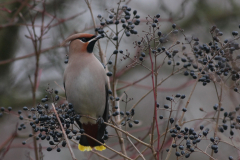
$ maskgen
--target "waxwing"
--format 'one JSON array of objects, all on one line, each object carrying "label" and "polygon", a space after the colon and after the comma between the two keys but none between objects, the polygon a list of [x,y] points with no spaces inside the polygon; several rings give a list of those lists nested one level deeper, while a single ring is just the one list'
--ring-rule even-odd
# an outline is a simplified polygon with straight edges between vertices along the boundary
[{"label": "waxwing", "polygon": [[[91,34],[81,33],[70,36],[64,43],[70,42],[69,49],[69,58],[67,66],[64,73],[64,85],[66,97],[69,103],[73,105],[74,110],[77,114],[89,116],[99,120],[99,121],[94,120],[83,116],[78,120],[76,121],[80,128],[84,129],[85,133],[96,139],[102,143],[104,143],[103,137],[105,132],[106,126],[102,121],[103,119],[106,123],[108,120],[109,111],[108,100],[108,90],[107,79],[104,67],[92,52],[95,44],[101,37],[100,35],[96,36]],[[78,147],[80,151],[89,151],[93,148],[100,151],[107,149],[102,145],[87,136],[81,135]]]}]

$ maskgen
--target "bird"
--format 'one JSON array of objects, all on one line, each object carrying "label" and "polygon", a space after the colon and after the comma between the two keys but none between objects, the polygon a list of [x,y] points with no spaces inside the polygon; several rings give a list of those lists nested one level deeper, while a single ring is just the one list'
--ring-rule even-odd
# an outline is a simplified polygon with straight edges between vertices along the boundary
[{"label": "bird", "polygon": [[[108,97],[108,89],[107,78],[105,70],[103,64],[97,59],[93,53],[93,49],[95,44],[102,36],[85,33],[77,33],[67,38],[64,43],[70,42],[69,47],[69,54],[68,63],[66,68],[64,72],[64,85],[67,101],[73,105],[73,108],[76,113],[82,115],[88,115],[86,116],[81,116],[80,120],[76,120],[76,121],[80,128],[84,130],[85,133],[101,142],[101,144],[90,138],[84,135],[81,135],[78,147],[79,151],[90,151],[93,149],[101,151],[106,149],[104,145],[104,135],[107,131],[106,130],[106,124],[102,123],[108,121],[109,112]],[[87,118],[87,116],[94,118],[94,119]]]}]

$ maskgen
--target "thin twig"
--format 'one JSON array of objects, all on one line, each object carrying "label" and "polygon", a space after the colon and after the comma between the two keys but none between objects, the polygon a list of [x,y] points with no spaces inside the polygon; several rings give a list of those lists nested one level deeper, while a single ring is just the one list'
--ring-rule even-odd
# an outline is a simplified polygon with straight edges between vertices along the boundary
[{"label": "thin twig", "polygon": [[122,153],[115,150],[105,144],[102,143],[96,139],[87,134],[84,133],[82,134],[94,140],[100,144],[104,146],[110,150],[114,152],[127,159],[132,160],[132,159],[123,154]]},{"label": "thin twig", "polygon": [[73,160],[78,160],[76,159],[70,144],[67,136],[61,122],[59,117],[56,111],[55,106],[52,102],[52,104],[53,110],[56,116],[60,126],[63,134],[68,147],[71,154],[71,156]]},{"label": "thin twig", "polygon": [[129,141],[139,154],[142,158],[143,159],[145,160],[144,156],[142,154],[133,143],[127,135],[128,142]]},{"label": "thin twig", "polygon": [[[171,147],[170,148],[166,157],[165,160],[168,160],[170,158],[171,152],[173,147]],[[172,141],[171,146],[172,146],[172,145],[174,142],[174,138],[172,138]]]}]

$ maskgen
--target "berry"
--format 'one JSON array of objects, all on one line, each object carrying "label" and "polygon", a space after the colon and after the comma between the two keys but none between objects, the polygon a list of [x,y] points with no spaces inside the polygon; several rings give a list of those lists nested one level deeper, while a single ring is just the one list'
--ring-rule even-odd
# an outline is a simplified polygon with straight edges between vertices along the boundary
[{"label": "berry", "polygon": [[178,94],[175,94],[177,95],[174,97],[178,98],[182,95]]},{"label": "berry", "polygon": [[42,98],[41,100],[43,103],[47,101],[49,99],[47,98]]},{"label": "berry", "polygon": [[141,52],[141,56],[144,57],[145,57],[145,53],[143,52]]},{"label": "berry", "polygon": [[66,145],[66,141],[62,141],[62,146],[65,147]]},{"label": "berry", "polygon": [[232,34],[233,36],[237,36],[238,34],[238,32],[237,31],[233,31]]},{"label": "berry", "polygon": [[164,108],[167,109],[170,107],[166,104],[164,104]]},{"label": "berry", "polygon": [[59,96],[57,94],[55,97],[55,101],[58,101],[59,100]]},{"label": "berry", "polygon": [[183,62],[184,62],[188,61],[184,58],[181,58],[182,63]]},{"label": "berry", "polygon": [[135,16],[137,14],[137,10],[134,10],[133,13]]},{"label": "berry", "polygon": [[171,118],[169,120],[171,124],[175,121],[173,120],[175,119]]},{"label": "berry", "polygon": [[84,133],[84,129],[80,129],[80,133],[83,134]]},{"label": "berry", "polygon": [[168,97],[167,95],[166,100],[172,101],[170,100],[174,100],[173,99],[172,97]]},{"label": "berry", "polygon": [[175,155],[178,156],[176,157],[181,156],[179,152],[176,152]]},{"label": "berry", "polygon": [[118,39],[118,36],[114,36],[113,39],[115,41],[119,40]]},{"label": "berry", "polygon": [[176,144],[172,144],[172,148],[176,148],[178,146]]},{"label": "berry", "polygon": [[1,107],[1,111],[4,112],[5,110],[5,108],[3,107]]},{"label": "berry", "polygon": [[155,28],[156,26],[155,22],[154,24],[153,22],[152,27]]},{"label": "berry", "polygon": [[117,54],[118,52],[118,50],[114,50],[113,53],[113,54]]},{"label": "berry", "polygon": [[132,124],[132,123],[130,123],[128,124],[131,129],[133,125]]},{"label": "berry", "polygon": [[187,72],[186,70],[184,73],[185,76],[188,76],[189,74],[188,70]]},{"label": "berry", "polygon": [[186,153],[188,154],[185,154],[185,158],[189,158],[190,157],[190,153]]},{"label": "berry", "polygon": [[172,24],[172,28],[175,29],[176,28],[176,24]]},{"label": "berry", "polygon": [[137,19],[141,17],[138,15],[136,15],[135,18],[137,18]]},{"label": "berry", "polygon": [[125,20],[123,19],[121,19],[121,23],[125,23]]},{"label": "berry", "polygon": [[138,124],[140,122],[137,120],[132,121],[136,124]]},{"label": "berry", "polygon": [[182,111],[185,112],[188,110],[185,108],[183,108]]},{"label": "berry", "polygon": [[107,76],[111,77],[112,76],[112,72],[108,72],[107,75]]},{"label": "berry", "polygon": [[119,24],[119,20],[116,20],[115,23],[117,26]]},{"label": "berry", "polygon": [[186,96],[185,95],[181,95],[181,99],[184,99]]}]

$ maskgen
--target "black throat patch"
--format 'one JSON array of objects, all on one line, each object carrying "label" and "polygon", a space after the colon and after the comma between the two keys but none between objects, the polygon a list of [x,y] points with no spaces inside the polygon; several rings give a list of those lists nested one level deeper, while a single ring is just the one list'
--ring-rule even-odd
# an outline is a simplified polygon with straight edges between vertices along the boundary
[{"label": "black throat patch", "polygon": [[91,53],[93,52],[93,49],[95,44],[97,40],[93,40],[95,41],[92,41],[88,44],[87,49],[88,52]]}]

